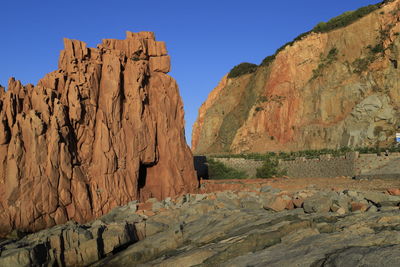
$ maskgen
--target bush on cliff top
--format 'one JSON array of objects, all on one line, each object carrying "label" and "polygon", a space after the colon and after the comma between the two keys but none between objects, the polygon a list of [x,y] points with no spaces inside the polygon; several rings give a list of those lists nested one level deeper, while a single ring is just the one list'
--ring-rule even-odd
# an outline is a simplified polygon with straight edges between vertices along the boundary
[{"label": "bush on cliff top", "polygon": [[233,78],[241,76],[247,74],[255,72],[257,69],[258,65],[250,63],[245,62],[235,66],[235,67],[232,68],[228,75],[228,78]]},{"label": "bush on cliff top", "polygon": [[344,27],[349,25],[359,19],[380,8],[381,4],[381,3],[378,4],[365,6],[358,9],[354,11],[349,11],[342,14],[338,16],[333,18],[327,22],[322,22],[315,26],[312,31],[315,32],[327,32],[335,29]]},{"label": "bush on cliff top", "polygon": [[338,16],[333,18],[327,22],[321,22],[315,26],[312,30],[301,34],[297,36],[294,40],[287,43],[277,49],[274,55],[267,56],[260,65],[263,66],[269,65],[275,58],[278,53],[283,50],[288,46],[292,46],[295,42],[300,40],[304,37],[313,32],[318,33],[323,33],[347,26],[359,19],[380,8],[383,4],[394,1],[392,0],[386,0],[381,2],[374,5],[369,5],[358,9],[354,11],[349,11],[342,14]]},{"label": "bush on cliff top", "polygon": [[[301,34],[297,36],[294,40],[289,42],[278,48],[274,54],[266,57],[261,63],[260,66],[268,66],[274,61],[277,54],[288,46],[292,46],[295,42],[300,40],[304,37],[313,32],[318,33],[323,33],[331,31],[340,28],[345,27],[351,24],[361,18],[380,8],[383,4],[394,1],[392,0],[385,0],[381,2],[373,5],[365,6],[353,11],[348,11],[338,16],[333,18],[327,22],[321,22],[315,26],[312,30]],[[256,64],[248,63],[241,63],[233,68],[228,75],[228,78],[233,78],[238,77],[245,74],[252,73],[256,71],[258,66]]]},{"label": "bush on cliff top", "polygon": [[207,158],[208,168],[208,175],[209,179],[242,179],[247,178],[245,172],[236,170],[236,169],[227,166],[221,162],[215,160],[211,158]]}]

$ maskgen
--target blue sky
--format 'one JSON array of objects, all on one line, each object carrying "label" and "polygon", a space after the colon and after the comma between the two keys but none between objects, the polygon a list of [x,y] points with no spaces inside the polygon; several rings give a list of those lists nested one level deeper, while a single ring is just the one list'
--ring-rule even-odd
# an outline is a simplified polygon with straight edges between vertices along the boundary
[{"label": "blue sky", "polygon": [[229,1],[224,0],[182,1],[168,1],[154,0],[150,1],[120,0],[109,1],[97,0],[70,0],[8,1],[4,0],[1,5],[0,38],[0,84],[6,86],[9,77],[13,76],[23,82],[36,84],[41,77],[57,68],[59,52],[63,47],[62,37],[85,41],[89,46],[94,47],[104,38],[125,39],[125,30],[134,31],[155,31],[157,40],[165,41],[172,60],[172,70],[170,74],[178,81],[185,108],[186,130],[187,141],[190,145],[190,134],[199,108],[209,93],[232,67],[242,62],[260,63],[264,57],[273,54],[275,50],[301,33],[308,31],[319,22],[325,21],[346,11],[377,2],[369,0],[337,0],[333,1],[309,0],[272,1],[265,0]]}]

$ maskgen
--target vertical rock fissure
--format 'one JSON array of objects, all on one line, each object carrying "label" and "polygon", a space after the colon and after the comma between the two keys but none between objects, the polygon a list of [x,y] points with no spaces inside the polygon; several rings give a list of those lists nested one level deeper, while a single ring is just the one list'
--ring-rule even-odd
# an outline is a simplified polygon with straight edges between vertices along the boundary
[{"label": "vertical rock fissure", "polygon": [[141,195],[141,191],[142,191],[146,184],[147,168],[147,166],[145,164],[141,163],[139,169],[138,182],[137,180],[138,186],[138,194],[140,200]]}]

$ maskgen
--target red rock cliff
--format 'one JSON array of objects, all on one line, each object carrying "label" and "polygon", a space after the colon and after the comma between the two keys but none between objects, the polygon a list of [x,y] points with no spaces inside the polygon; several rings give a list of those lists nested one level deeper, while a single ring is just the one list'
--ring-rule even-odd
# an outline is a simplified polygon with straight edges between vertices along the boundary
[{"label": "red rock cliff", "polygon": [[[198,118],[193,128],[192,149],[196,154],[229,152],[233,153],[277,151],[289,151],[310,149],[337,148],[343,146],[385,146],[394,142],[395,134],[400,125],[400,0],[394,0],[375,5],[377,9],[359,18],[349,25],[322,32],[311,32],[287,45],[252,73],[234,77],[224,77],[200,109]],[[353,14],[349,12],[337,18],[338,20]]]},{"label": "red rock cliff", "polygon": [[123,40],[106,39],[96,48],[88,48],[83,41],[64,39],[65,49],[61,52],[58,70],[48,74],[34,86],[30,85],[24,86],[18,81],[10,79],[7,91],[0,87],[0,233],[5,234],[14,229],[33,231],[71,220],[85,222],[106,213],[114,207],[134,200],[155,197],[160,199],[196,190],[197,184],[192,157],[184,136],[184,117],[183,106],[175,80],[166,74],[170,69],[170,61],[164,42],[157,42],[152,32],[127,33],[127,38]]}]

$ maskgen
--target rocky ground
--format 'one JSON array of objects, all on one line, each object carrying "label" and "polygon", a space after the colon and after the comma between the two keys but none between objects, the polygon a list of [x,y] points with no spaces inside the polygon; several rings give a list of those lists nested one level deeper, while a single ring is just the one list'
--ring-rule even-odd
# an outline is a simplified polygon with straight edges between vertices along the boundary
[{"label": "rocky ground", "polygon": [[396,266],[400,261],[400,192],[397,181],[382,181],[382,185],[375,181],[357,181],[342,177],[335,179],[314,179],[312,184],[300,187],[302,180],[286,179],[214,181],[203,181],[200,194],[188,194],[175,199],[168,198],[162,201],[151,199],[144,203],[131,202],[126,206],[120,207],[95,221],[82,225],[71,222],[19,238],[16,233],[15,239],[3,240],[0,246],[0,266],[273,266]]}]

